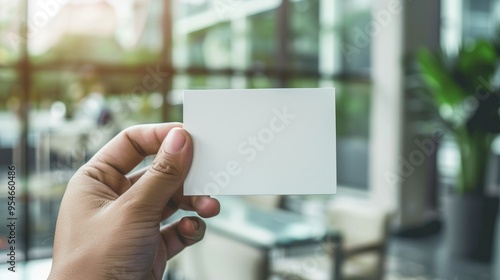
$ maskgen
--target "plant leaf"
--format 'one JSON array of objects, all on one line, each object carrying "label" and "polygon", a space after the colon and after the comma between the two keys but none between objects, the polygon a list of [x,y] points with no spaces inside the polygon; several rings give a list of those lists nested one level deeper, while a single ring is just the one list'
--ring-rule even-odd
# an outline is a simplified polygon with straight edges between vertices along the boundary
[{"label": "plant leaf", "polygon": [[422,49],[417,54],[417,62],[422,72],[424,80],[437,100],[439,106],[448,106],[452,108],[462,103],[467,94],[464,91],[453,79],[451,73],[447,70],[442,58],[433,54],[428,49]]}]

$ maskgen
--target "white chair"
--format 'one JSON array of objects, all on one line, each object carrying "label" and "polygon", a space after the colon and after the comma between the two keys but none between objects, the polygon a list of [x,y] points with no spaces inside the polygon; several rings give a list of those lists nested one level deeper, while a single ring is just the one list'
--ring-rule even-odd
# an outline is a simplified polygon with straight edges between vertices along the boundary
[{"label": "white chair", "polygon": [[197,280],[258,280],[265,279],[268,272],[266,264],[266,255],[264,251],[252,247],[241,243],[207,230],[203,241],[186,249],[172,260],[169,266],[169,270],[174,270],[176,279]]},{"label": "white chair", "polygon": [[[266,278],[269,272],[267,251],[263,250],[242,243],[207,229],[205,236],[202,242],[186,249],[176,257],[169,264],[169,270],[174,271],[174,280],[182,279],[191,280],[261,280]],[[278,208],[280,203],[280,196],[245,196],[245,203],[249,203],[259,207],[270,209]]]},{"label": "white chair", "polygon": [[337,201],[337,203],[333,203],[328,210],[327,218],[329,223],[339,229],[343,235],[343,247],[344,263],[342,271],[345,279],[383,279],[386,254],[386,247],[388,242],[390,214],[387,210],[370,203],[357,203],[350,201]]},{"label": "white chair", "polygon": [[[169,262],[169,269],[174,275],[175,280],[181,279],[190,280],[261,280],[266,279],[269,272],[269,266],[267,253],[264,249],[259,249],[219,234],[208,229],[205,234],[203,241],[186,249],[175,258]],[[277,195],[269,195],[265,196],[244,196],[242,203],[248,203],[260,208],[271,209],[275,209],[280,207],[282,197]]]},{"label": "white chair", "polygon": [[[342,271],[342,279],[354,280],[355,279],[372,280],[383,279],[386,254],[386,248],[388,237],[389,219],[390,215],[387,211],[369,203],[358,202],[350,200],[346,201],[337,199],[327,209],[327,222],[341,232],[343,238],[342,249],[343,254]],[[332,255],[325,252],[321,255],[312,257],[310,255],[294,256],[277,261],[274,267],[276,274],[283,275],[285,279],[309,279],[314,280],[331,279],[333,264]]]},{"label": "white chair", "polygon": [[268,209],[275,209],[280,207],[281,206],[282,196],[274,195],[266,195],[264,196],[245,196],[244,199],[248,202],[256,206]]}]

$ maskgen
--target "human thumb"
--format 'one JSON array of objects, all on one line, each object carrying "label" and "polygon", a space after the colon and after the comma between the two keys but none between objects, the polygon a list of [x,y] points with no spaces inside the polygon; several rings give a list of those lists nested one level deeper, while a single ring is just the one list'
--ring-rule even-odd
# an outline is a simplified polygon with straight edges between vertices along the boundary
[{"label": "human thumb", "polygon": [[193,153],[192,150],[192,141],[190,135],[183,128],[174,128],[168,133],[161,146],[153,162],[149,168],[135,184],[119,198],[125,203],[131,203],[136,206],[141,207],[145,206],[149,209],[153,209],[161,213],[168,201],[172,196],[182,185],[191,163]]}]

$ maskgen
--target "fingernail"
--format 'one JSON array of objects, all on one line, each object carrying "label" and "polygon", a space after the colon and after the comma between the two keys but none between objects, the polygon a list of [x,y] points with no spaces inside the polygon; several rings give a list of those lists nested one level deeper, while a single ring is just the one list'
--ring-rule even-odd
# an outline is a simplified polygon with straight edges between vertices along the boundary
[{"label": "fingernail", "polygon": [[170,154],[176,154],[181,151],[186,142],[186,138],[182,132],[178,129],[171,129],[166,138],[164,148],[165,152],[169,153]]},{"label": "fingernail", "polygon": [[199,226],[200,228],[199,221],[196,219],[190,219],[192,225],[195,230],[198,230]]}]

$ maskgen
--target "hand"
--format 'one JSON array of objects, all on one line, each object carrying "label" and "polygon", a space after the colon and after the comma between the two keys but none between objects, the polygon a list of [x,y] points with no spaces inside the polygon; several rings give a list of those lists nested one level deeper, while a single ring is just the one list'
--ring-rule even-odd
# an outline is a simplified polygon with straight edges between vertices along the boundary
[{"label": "hand", "polygon": [[[220,207],[218,200],[207,197],[184,197],[182,191],[182,185],[191,163],[192,155],[192,141],[188,133],[182,129],[182,124],[137,125],[122,132],[107,144],[86,164],[79,169],[70,181],[62,201],[56,228],[52,270],[48,279],[162,279],[167,261],[188,246],[200,241],[204,234],[206,226],[201,219],[194,217],[187,217],[161,228],[160,223],[180,208],[196,211],[200,216],[208,218],[218,214]],[[156,154],[154,161],[147,170],[128,175],[146,156]]]}]

